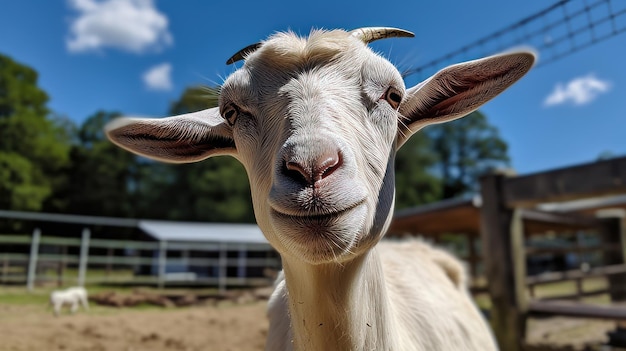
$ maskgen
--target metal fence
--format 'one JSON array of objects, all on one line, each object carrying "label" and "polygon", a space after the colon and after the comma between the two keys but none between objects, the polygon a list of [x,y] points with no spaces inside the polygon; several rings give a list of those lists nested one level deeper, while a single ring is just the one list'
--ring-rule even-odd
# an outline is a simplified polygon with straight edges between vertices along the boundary
[{"label": "metal fence", "polygon": [[160,287],[178,285],[214,286],[223,291],[230,287],[270,285],[273,280],[273,272],[279,270],[281,265],[279,257],[269,244],[160,241],[156,242],[102,239],[91,238],[89,229],[84,229],[80,238],[42,236],[40,229],[35,229],[32,234],[0,234],[0,284],[25,284],[30,291],[38,285],[47,284],[67,285],[106,284],[153,285]]},{"label": "metal fence", "polygon": [[455,63],[479,58],[490,55],[523,45],[529,45],[539,52],[541,60],[536,66],[541,66],[550,63],[620,34],[626,32],[626,2],[617,0],[560,0],[533,14],[470,43],[408,70],[403,73],[404,77],[414,75],[421,79],[425,79],[442,67]]}]

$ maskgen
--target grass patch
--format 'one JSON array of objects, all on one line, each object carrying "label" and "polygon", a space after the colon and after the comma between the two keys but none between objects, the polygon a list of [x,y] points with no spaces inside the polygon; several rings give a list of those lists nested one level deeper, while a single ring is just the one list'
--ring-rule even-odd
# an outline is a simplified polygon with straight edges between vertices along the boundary
[{"label": "grass patch", "polygon": [[48,303],[49,294],[39,293],[40,292],[33,293],[29,292],[25,289],[20,289],[23,291],[18,291],[14,289],[10,289],[9,291],[5,291],[8,289],[0,289],[0,304],[27,305],[43,305]]}]

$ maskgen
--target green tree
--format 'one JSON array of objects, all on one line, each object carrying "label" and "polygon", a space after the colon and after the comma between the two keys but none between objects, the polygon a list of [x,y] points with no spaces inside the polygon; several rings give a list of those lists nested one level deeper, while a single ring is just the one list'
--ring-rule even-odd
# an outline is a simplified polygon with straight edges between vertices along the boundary
[{"label": "green tree", "polygon": [[219,100],[219,87],[197,86],[193,86],[186,89],[181,96],[179,100],[173,102],[170,107],[170,114],[181,114],[198,111],[218,106]]},{"label": "green tree", "polygon": [[478,178],[487,172],[497,168],[509,166],[508,145],[499,135],[497,128],[489,124],[485,115],[478,110],[467,116],[452,122],[427,127],[424,131],[431,140],[433,151],[438,157],[436,164],[436,171],[442,183],[442,198],[451,198],[478,190]]},{"label": "green tree", "polygon": [[54,201],[63,204],[62,211],[70,213],[109,216],[134,217],[137,212],[132,184],[136,183],[137,165],[136,157],[109,142],[104,135],[103,128],[108,122],[117,117],[119,113],[99,111],[87,119],[76,132],[75,142],[71,149],[70,157],[71,161],[64,170],[66,181],[58,187],[53,197]]},{"label": "green tree", "polygon": [[60,170],[68,164],[69,144],[62,120],[51,115],[47,107],[48,95],[37,86],[38,74],[34,69],[19,63],[7,56],[0,54],[0,208],[15,210],[25,210],[36,211],[41,209],[53,190],[54,185],[60,182],[63,176]]},{"label": "green tree", "polygon": [[[173,165],[148,162],[149,167],[142,169],[147,174],[140,176],[139,196],[144,217],[158,216],[178,220],[190,220],[236,222],[254,222],[254,216],[251,201],[249,184],[245,170],[239,162],[231,157],[215,157],[197,163],[178,165]],[[172,104],[170,114],[174,115],[187,113],[217,106],[218,100],[218,88],[192,87],[185,90],[180,99]]]},{"label": "green tree", "polygon": [[437,156],[433,152],[427,135],[419,131],[407,141],[398,152],[395,159],[396,179],[396,208],[399,209],[416,206],[436,201],[441,199],[441,187],[440,180],[432,174],[432,170],[437,160]]}]

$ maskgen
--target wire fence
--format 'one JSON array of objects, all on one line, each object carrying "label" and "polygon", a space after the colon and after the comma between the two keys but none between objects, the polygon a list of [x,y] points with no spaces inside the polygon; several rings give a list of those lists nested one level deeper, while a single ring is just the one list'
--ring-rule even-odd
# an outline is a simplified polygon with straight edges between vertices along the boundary
[{"label": "wire fence", "polygon": [[440,68],[453,63],[479,58],[507,50],[513,47],[526,45],[534,48],[540,55],[540,61],[537,66],[545,65],[600,42],[613,37],[626,31],[626,1],[620,0],[561,0],[543,10],[457,49],[416,67],[407,70],[402,74],[406,76],[417,75],[419,79],[424,79]]},{"label": "wire fence", "polygon": [[71,285],[102,284],[152,285],[160,287],[176,285],[205,286],[214,286],[223,291],[230,287],[257,286],[271,285],[274,277],[272,273],[280,269],[280,259],[269,244],[192,242],[178,242],[164,241],[154,242],[123,240],[97,239],[90,238],[89,230],[85,229],[80,238],[42,236],[40,230],[35,230],[32,235],[24,234],[0,234],[0,284],[24,284],[31,290],[40,285],[53,284],[60,286]]}]

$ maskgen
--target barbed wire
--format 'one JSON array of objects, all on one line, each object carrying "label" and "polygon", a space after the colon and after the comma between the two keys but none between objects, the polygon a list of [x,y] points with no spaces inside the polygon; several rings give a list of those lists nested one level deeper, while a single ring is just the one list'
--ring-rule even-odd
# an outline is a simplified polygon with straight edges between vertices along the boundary
[{"label": "barbed wire", "polygon": [[626,1],[622,0],[561,0],[545,9],[538,12],[502,29],[419,66],[404,71],[403,76],[418,75],[421,80],[445,65],[486,56],[509,49],[513,47],[526,45],[534,48],[540,54],[540,60],[537,66],[542,66],[555,61],[597,43],[608,39],[626,31]]}]

